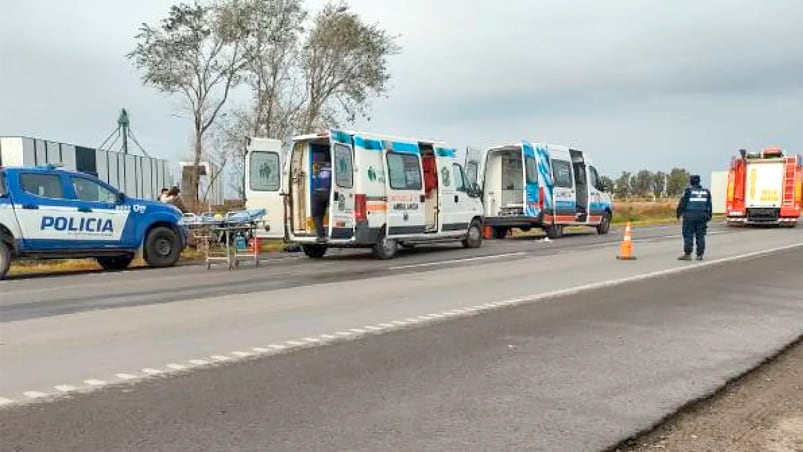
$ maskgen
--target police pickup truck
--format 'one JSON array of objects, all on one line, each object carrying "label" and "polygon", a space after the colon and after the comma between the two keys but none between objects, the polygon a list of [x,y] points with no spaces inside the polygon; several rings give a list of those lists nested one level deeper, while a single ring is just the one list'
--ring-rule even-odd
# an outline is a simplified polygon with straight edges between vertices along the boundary
[{"label": "police pickup truck", "polygon": [[94,258],[106,270],[127,268],[136,255],[141,255],[150,267],[174,266],[186,244],[186,231],[181,224],[181,211],[166,203],[130,198],[92,175],[50,167],[0,167],[0,280],[7,274],[12,259],[27,258],[55,259]]}]

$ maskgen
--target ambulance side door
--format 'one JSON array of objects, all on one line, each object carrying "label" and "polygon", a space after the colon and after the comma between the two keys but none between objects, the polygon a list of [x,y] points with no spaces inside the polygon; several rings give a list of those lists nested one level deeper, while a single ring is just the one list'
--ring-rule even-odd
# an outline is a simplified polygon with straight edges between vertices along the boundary
[{"label": "ambulance side door", "polygon": [[394,142],[387,143],[383,152],[387,168],[386,186],[388,207],[387,218],[388,236],[399,236],[421,234],[426,230],[424,205],[425,197],[423,179],[423,172],[419,148],[417,144],[409,143]]}]

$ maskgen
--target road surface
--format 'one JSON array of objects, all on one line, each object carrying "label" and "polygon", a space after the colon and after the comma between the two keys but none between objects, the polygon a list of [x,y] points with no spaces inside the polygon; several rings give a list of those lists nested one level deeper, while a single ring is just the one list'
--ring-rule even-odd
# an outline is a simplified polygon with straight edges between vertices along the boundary
[{"label": "road surface", "polygon": [[576,237],[547,243],[531,241],[495,241],[480,250],[449,250],[413,254],[387,263],[345,256],[316,262],[294,260],[233,272],[192,268],[10,281],[2,285],[1,401],[3,450],[533,450],[602,450],[656,423],[688,401],[709,393],[803,334],[803,247],[803,230],[713,230],[707,263],[677,262],[677,227],[637,231],[634,262],[616,262],[616,237]]}]

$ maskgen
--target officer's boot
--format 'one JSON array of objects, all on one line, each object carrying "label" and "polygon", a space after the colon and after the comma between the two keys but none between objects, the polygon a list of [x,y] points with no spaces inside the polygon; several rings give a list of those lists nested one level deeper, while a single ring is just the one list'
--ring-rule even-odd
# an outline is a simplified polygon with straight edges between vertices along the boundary
[{"label": "officer's boot", "polygon": [[678,260],[683,261],[691,261],[692,259],[691,255],[689,254],[684,254],[678,258]]}]

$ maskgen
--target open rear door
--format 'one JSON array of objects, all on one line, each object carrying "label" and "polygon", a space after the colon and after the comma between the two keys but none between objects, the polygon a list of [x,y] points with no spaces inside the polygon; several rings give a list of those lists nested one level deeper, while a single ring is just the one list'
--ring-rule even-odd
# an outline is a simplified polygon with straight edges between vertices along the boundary
[{"label": "open rear door", "polygon": [[256,138],[247,137],[246,142],[245,167],[245,184],[246,208],[251,209],[266,209],[266,228],[257,229],[257,236],[264,238],[285,238],[285,197],[283,191],[284,170],[283,161],[282,142],[276,139]]},{"label": "open rear door", "polygon": [[332,159],[332,188],[330,197],[329,234],[329,239],[351,239],[354,234],[355,223],[354,210],[355,206],[354,185],[354,158],[352,136],[344,132],[331,129],[330,136]]},{"label": "open rear door", "polygon": [[475,183],[479,185],[480,189],[484,189],[484,172],[485,158],[487,151],[484,149],[468,146],[466,150],[466,156],[464,168],[467,186],[471,186]]},{"label": "open rear door", "polygon": [[542,197],[539,187],[538,166],[535,148],[530,142],[524,141],[522,143],[525,194],[524,199],[524,214],[530,217],[536,217],[540,214],[543,207],[542,202]]}]

